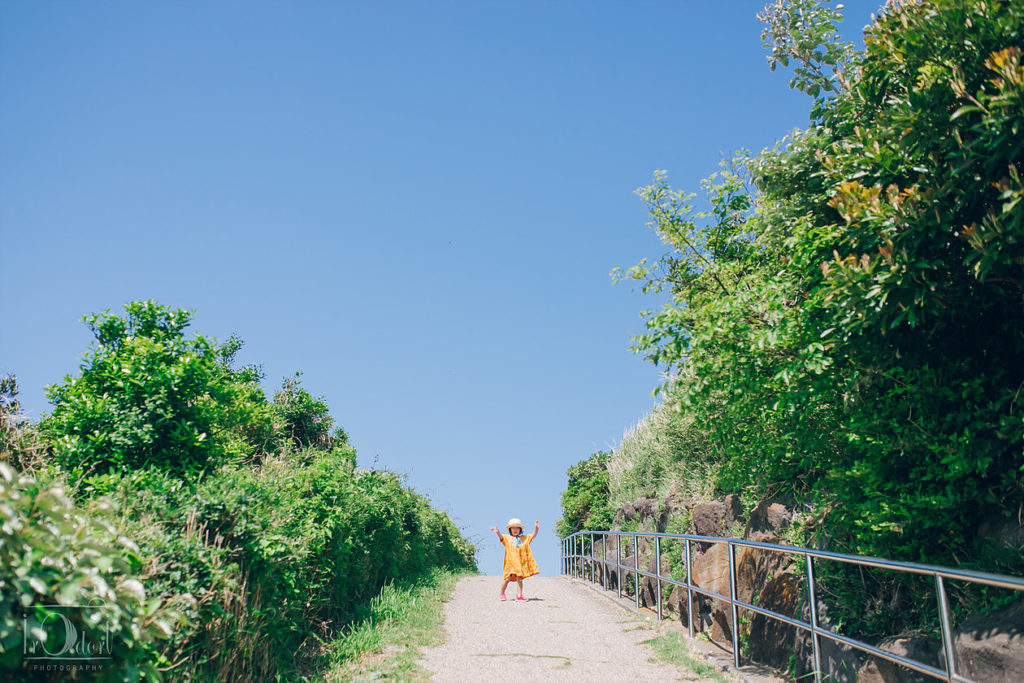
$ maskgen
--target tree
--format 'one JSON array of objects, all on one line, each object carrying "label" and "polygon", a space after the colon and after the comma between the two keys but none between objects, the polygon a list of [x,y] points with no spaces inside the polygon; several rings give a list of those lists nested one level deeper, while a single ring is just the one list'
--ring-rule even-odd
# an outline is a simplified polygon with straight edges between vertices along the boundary
[{"label": "tree", "polygon": [[97,340],[86,354],[79,377],[67,376],[63,382],[49,387],[47,393],[55,408],[40,424],[53,449],[58,464],[80,475],[153,466],[180,473],[197,473],[226,458],[244,460],[260,454],[275,439],[270,407],[259,385],[260,373],[255,367],[233,369],[232,363],[243,342],[234,337],[221,344],[200,335],[186,339],[185,332],[192,320],[192,311],[169,309],[152,301],[127,303],[124,317],[105,312],[83,318]]},{"label": "tree", "polygon": [[[765,35],[777,63],[799,60],[794,85],[814,97],[810,126],[753,158],[743,157],[704,183],[709,211],[695,212],[690,195],[669,188],[662,174],[640,192],[669,251],[654,268],[643,264],[627,272],[648,290],[667,291],[672,298],[662,310],[648,314],[635,348],[669,371],[682,396],[681,405],[711,437],[725,489],[781,487],[817,502],[825,517],[819,532],[836,549],[915,560],[972,564],[987,553],[976,532],[986,516],[1007,514],[1024,505],[1024,425],[1018,403],[1024,376],[1024,190],[1021,178],[1024,144],[1024,4],[983,0],[932,0],[890,3],[865,35],[866,51],[857,55],[833,42],[835,13],[816,0],[794,0],[769,7]],[[1020,557],[1003,554],[1004,568],[1020,566]]]}]

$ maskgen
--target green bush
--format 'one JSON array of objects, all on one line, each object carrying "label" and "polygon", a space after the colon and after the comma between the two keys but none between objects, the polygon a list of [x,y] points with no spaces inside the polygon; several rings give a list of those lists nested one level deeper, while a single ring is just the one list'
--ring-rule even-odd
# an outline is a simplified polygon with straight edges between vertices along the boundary
[{"label": "green bush", "polygon": [[610,528],[615,510],[609,500],[609,478],[608,467],[609,453],[600,451],[568,469],[568,486],[561,499],[563,512],[556,525],[556,531],[562,538],[577,531],[589,529],[601,530]]},{"label": "green bush", "polygon": [[315,636],[324,637],[346,625],[361,605],[390,581],[415,578],[435,568],[474,568],[473,550],[445,514],[432,509],[426,500],[404,487],[396,475],[354,469],[355,451],[346,446],[327,452],[312,450],[267,458],[259,469],[224,467],[193,487],[160,470],[139,471],[123,477],[114,495],[124,504],[123,524],[131,531],[154,569],[146,581],[158,594],[186,590],[197,597],[199,607],[188,613],[188,625],[175,633],[163,655],[199,680],[260,679],[315,663],[293,655],[315,649]]},{"label": "green bush", "polygon": [[323,449],[346,443],[349,438],[343,429],[338,428],[332,433],[334,421],[323,398],[317,398],[301,387],[301,373],[296,373],[295,378],[287,378],[283,381],[281,389],[274,395],[273,412],[284,424],[278,428],[283,429],[294,448],[301,449],[311,447]]},{"label": "green bush", "polygon": [[[668,294],[663,309],[646,313],[646,329],[633,348],[664,369],[686,433],[699,438],[659,453],[657,439],[673,432],[656,415],[623,440],[623,457],[611,460],[612,492],[656,491],[679,474],[674,463],[711,463],[718,492],[785,496],[817,507],[804,529],[810,541],[839,551],[1015,573],[1024,571],[1020,551],[978,534],[992,520],[1015,519],[1024,503],[1024,423],[1018,405],[1024,378],[1024,168],[1024,3],[980,0],[930,0],[889,3],[866,33],[863,54],[837,39],[838,12],[822,0],[778,0],[762,14],[772,64],[794,67],[793,86],[812,96],[810,125],[754,157],[744,153],[702,183],[703,201],[669,186],[662,171],[639,193],[669,250],[656,264],[643,263],[615,276],[640,281],[645,291]],[[850,578],[842,567],[823,572],[823,584],[843,602],[836,614],[853,630],[875,635],[891,625],[915,626],[930,615],[895,598],[914,592],[913,582],[871,580],[874,607],[865,610],[840,583]],[[965,592],[960,603],[981,609],[992,600]]]},{"label": "green bush", "polygon": [[[2,664],[9,677],[30,673],[19,663],[21,635],[13,632],[16,608],[23,603],[43,618],[45,598],[95,600],[98,605],[89,629],[110,628],[115,635],[114,664],[100,675],[131,680],[171,669],[177,681],[262,680],[303,677],[324,664],[322,641],[343,630],[381,587],[397,580],[413,582],[439,568],[474,569],[474,550],[449,519],[390,473],[356,470],[356,454],[343,430],[336,429],[323,399],[312,397],[295,379],[287,380],[272,404],[265,399],[255,369],[232,370],[238,339],[219,346],[202,336],[184,337],[192,314],[143,301],[127,305],[124,318],[107,313],[86,318],[96,338],[79,375],[49,389],[55,407],[39,429],[49,453],[26,450],[35,436],[18,416],[13,379],[0,385],[3,461],[17,463],[43,454],[38,470],[54,481],[45,488],[24,477],[15,489],[0,489],[0,501],[16,493],[14,507],[0,504],[5,534],[32,533],[0,546],[0,577],[15,576],[14,583],[3,585]],[[85,509],[79,513],[63,490],[70,480]],[[17,636],[18,652],[9,650]]]},{"label": "green bush", "polygon": [[236,338],[220,345],[200,335],[188,340],[184,335],[193,314],[147,301],[127,304],[124,318],[108,312],[84,318],[96,339],[83,362],[80,375],[48,388],[48,395],[55,408],[40,424],[50,442],[57,462],[76,476],[155,466],[174,472],[197,474],[225,459],[248,461],[269,447],[275,435],[270,406],[259,385],[260,376],[256,368],[232,369],[232,359],[242,345]]},{"label": "green bush", "polygon": [[160,655],[157,641],[169,638],[182,619],[179,607],[188,606],[190,595],[150,596],[139,579],[144,562],[137,546],[118,531],[114,507],[105,499],[92,500],[85,508],[76,507],[58,481],[47,483],[17,472],[0,461],[0,560],[0,664],[11,671],[19,668],[27,677],[36,676],[23,657],[38,656],[60,653],[83,656],[83,642],[99,648],[95,654],[112,657],[98,671],[81,673],[80,678],[112,680],[160,679],[160,668],[170,663]]}]

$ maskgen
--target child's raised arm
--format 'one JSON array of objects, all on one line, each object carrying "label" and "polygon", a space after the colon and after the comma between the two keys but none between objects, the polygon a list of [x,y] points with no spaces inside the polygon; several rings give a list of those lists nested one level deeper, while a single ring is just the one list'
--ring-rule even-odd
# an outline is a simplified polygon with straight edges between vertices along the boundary
[{"label": "child's raised arm", "polygon": [[535,530],[533,534],[533,538],[536,538],[539,532],[539,520],[535,520]]},{"label": "child's raised arm", "polygon": [[496,526],[492,526],[491,529],[492,532],[496,533],[500,541],[502,539],[502,535],[499,530]]}]

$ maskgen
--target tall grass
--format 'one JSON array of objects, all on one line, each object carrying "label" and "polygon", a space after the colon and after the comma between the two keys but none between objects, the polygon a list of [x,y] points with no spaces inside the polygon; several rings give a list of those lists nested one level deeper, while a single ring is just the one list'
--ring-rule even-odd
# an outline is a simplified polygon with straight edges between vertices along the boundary
[{"label": "tall grass", "polygon": [[677,402],[670,396],[626,431],[608,463],[610,500],[616,506],[631,502],[639,498],[663,498],[671,494],[681,497],[713,497],[717,479],[718,465],[714,460],[707,435],[696,428],[693,415],[679,411]]},{"label": "tall grass", "polygon": [[451,598],[457,580],[467,572],[436,569],[415,582],[404,584],[389,583],[370,601],[358,619],[349,625],[341,636],[328,644],[328,658],[334,663],[324,675],[324,680],[333,683],[345,681],[375,679],[398,680],[425,680],[430,676],[416,664],[420,656],[419,647],[443,643],[443,604]]}]

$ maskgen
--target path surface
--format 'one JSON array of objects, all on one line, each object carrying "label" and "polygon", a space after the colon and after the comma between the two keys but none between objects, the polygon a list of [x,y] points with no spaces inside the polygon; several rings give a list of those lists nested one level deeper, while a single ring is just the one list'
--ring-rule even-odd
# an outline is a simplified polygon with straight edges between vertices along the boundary
[{"label": "path surface", "polygon": [[[494,681],[506,679],[521,681],[689,681],[703,680],[683,668],[653,662],[652,648],[642,643],[658,635],[643,622],[593,591],[562,578],[533,577],[525,582],[527,602],[497,600],[500,578],[492,576],[473,576],[460,579],[452,600],[445,605],[446,642],[441,646],[425,649],[421,665],[432,672],[434,681]],[[516,593],[512,583],[508,595],[512,599]]]}]

